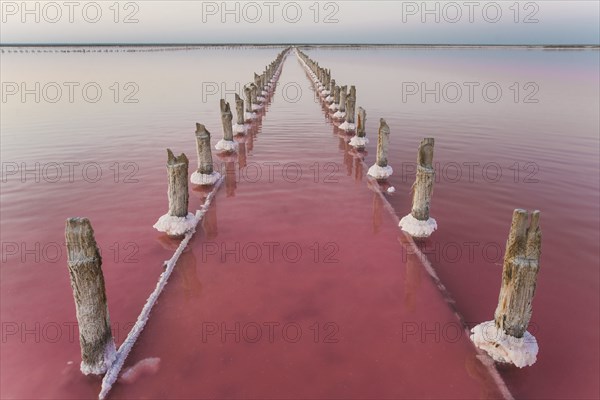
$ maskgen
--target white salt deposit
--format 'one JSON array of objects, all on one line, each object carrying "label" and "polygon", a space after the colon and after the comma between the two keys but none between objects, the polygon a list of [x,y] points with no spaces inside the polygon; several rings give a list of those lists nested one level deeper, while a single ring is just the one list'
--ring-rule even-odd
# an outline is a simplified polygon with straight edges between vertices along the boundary
[{"label": "white salt deposit", "polygon": [[437,223],[434,218],[430,218],[426,221],[422,221],[417,219],[412,216],[412,214],[409,214],[404,217],[400,221],[399,225],[401,229],[409,234],[413,237],[421,238],[428,237],[437,229]]},{"label": "white salt deposit", "polygon": [[387,189],[387,192],[391,194],[391,193],[395,193],[396,190],[395,187],[391,186]]},{"label": "white salt deposit", "polygon": [[192,175],[190,179],[191,183],[198,185],[212,185],[216,183],[219,179],[221,177],[220,173],[215,171],[211,174],[202,174],[195,171]]},{"label": "white salt deposit", "polygon": [[172,216],[168,214],[161,216],[157,222],[152,226],[160,232],[164,232],[171,236],[179,236],[183,235],[195,227],[196,221],[193,213],[188,213],[187,217],[182,217]]},{"label": "white salt deposit", "polygon": [[335,103],[332,103],[329,107],[330,110],[335,111],[339,109],[339,105],[338,104],[334,102]]},{"label": "white salt deposit", "polygon": [[370,167],[367,174],[372,177],[378,180],[383,180],[388,178],[393,174],[393,170],[391,166],[381,167],[379,165],[375,164],[374,165]]},{"label": "white salt deposit", "polygon": [[255,113],[253,113],[245,112],[244,115],[245,120],[251,120],[259,118],[257,117],[259,116]]},{"label": "white salt deposit", "polygon": [[261,103],[265,101],[266,99],[265,97],[261,96],[257,96],[257,101],[261,102]]},{"label": "white salt deposit", "polygon": [[348,123],[346,120],[345,122],[341,124],[338,128],[345,131],[350,132],[348,131],[353,131],[356,129],[356,125],[353,123]]},{"label": "white salt deposit", "polygon": [[259,110],[263,108],[263,105],[257,104],[252,104],[252,109],[255,110]]},{"label": "white salt deposit", "polygon": [[369,143],[369,139],[365,137],[361,137],[355,136],[350,140],[349,144],[354,147],[364,147]]},{"label": "white salt deposit", "polygon": [[536,361],[539,349],[536,338],[527,331],[522,338],[516,338],[506,334],[505,332],[497,328],[494,321],[487,321],[476,326],[472,329],[470,338],[477,347],[487,352],[491,358],[498,362],[511,363],[520,368],[533,365]]},{"label": "white salt deposit", "polygon": [[338,111],[337,112],[333,114],[333,118],[340,119],[341,119],[345,118],[346,114],[346,112]]},{"label": "white salt deposit", "polygon": [[230,141],[223,139],[222,139],[215,145],[215,149],[220,151],[227,152],[233,152],[237,151],[238,147],[238,144],[234,141]]},{"label": "white salt deposit", "polygon": [[247,126],[244,124],[234,124],[233,127],[233,132],[235,133],[242,134],[246,133],[247,129]]}]

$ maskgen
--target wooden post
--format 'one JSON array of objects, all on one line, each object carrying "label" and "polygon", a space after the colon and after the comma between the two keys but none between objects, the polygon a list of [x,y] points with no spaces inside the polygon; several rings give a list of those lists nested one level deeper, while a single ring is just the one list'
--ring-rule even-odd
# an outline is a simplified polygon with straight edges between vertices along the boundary
[{"label": "wooden post", "polygon": [[242,126],[243,126],[245,122],[244,113],[244,102],[243,100],[236,92],[235,97],[236,109],[237,121],[237,125]]},{"label": "wooden post", "polygon": [[527,331],[532,313],[532,301],[535,293],[537,278],[540,266],[541,242],[541,231],[539,225],[540,211],[533,211],[529,221],[529,214],[526,210],[516,209],[513,213],[512,222],[506,246],[503,266],[502,281],[498,305],[495,312],[494,320],[481,323],[472,329],[470,338],[477,347],[487,352],[495,361],[513,364],[520,368],[532,365],[536,362],[537,355],[539,348],[535,337]]},{"label": "wooden post", "polygon": [[346,112],[345,121],[346,123],[354,125],[355,121],[355,108],[356,98],[352,95],[352,91],[346,100]]},{"label": "wooden post", "polygon": [[330,81],[329,86],[329,92],[330,92],[326,100],[329,103],[334,103],[335,91],[336,84],[335,79],[332,78]]},{"label": "wooden post", "polygon": [[349,95],[347,96],[351,97],[356,98],[356,87],[353,85],[352,84],[349,91]]},{"label": "wooden post", "polygon": [[230,109],[230,105],[223,99],[221,99],[220,102],[221,117],[223,128],[224,135],[223,136],[224,140],[229,141],[233,141],[233,134],[232,121],[233,117]]},{"label": "wooden post", "polygon": [[433,188],[435,173],[433,166],[433,160],[434,138],[424,138],[420,144],[418,154],[416,180],[413,186],[413,198],[411,214],[416,219],[422,221],[427,221],[430,217],[430,206]]},{"label": "wooden post", "polygon": [[189,160],[183,152],[179,157],[175,157],[173,153],[170,149],[167,149],[168,157],[167,165],[168,183],[169,215],[177,217],[186,217],[188,213],[189,194],[188,189],[188,174]]},{"label": "wooden post", "polygon": [[252,107],[252,91],[250,87],[246,86],[244,89],[245,99],[245,111],[250,114],[253,112]]},{"label": "wooden post", "polygon": [[532,212],[530,222],[528,211],[520,209],[515,209],[513,215],[512,222],[505,252],[502,277],[502,283],[499,298],[499,302],[495,314],[495,322],[496,328],[513,337],[522,338],[527,330],[532,313],[532,301],[535,293],[537,277],[540,265],[539,261],[541,250],[541,231],[539,227],[540,211]]},{"label": "wooden post", "polygon": [[358,111],[358,115],[357,132],[357,136],[362,138],[366,136],[365,126],[366,124],[366,110],[359,106]]},{"label": "wooden post", "polygon": [[260,105],[260,103],[257,98],[258,96],[258,89],[256,85],[254,84],[250,84],[251,90],[252,104]]},{"label": "wooden post", "polygon": [[[261,86],[261,80],[259,75],[255,73],[254,74],[254,85],[258,88],[262,87]],[[260,93],[259,94],[260,96]]]},{"label": "wooden post", "polygon": [[78,324],[82,360],[80,369],[85,374],[104,374],[116,358],[115,346],[111,330],[105,288],[105,283],[101,266],[102,260],[94,236],[94,232],[89,220],[85,218],[69,218],[66,222],[65,233],[67,252],[67,261],[76,309]]},{"label": "wooden post", "polygon": [[346,109],[347,90],[347,86],[345,85],[340,88],[339,97],[339,111],[340,113],[344,113]]},{"label": "wooden post", "polygon": [[340,99],[340,88],[337,84],[334,88],[334,103],[337,105],[339,105]]},{"label": "wooden post", "polygon": [[197,122],[195,136],[196,136],[198,163],[198,168],[192,175],[190,180],[193,184],[200,185],[212,185],[216,183],[220,177],[220,174],[214,170],[211,148],[210,137],[211,135],[204,125]]},{"label": "wooden post", "polygon": [[392,167],[388,165],[387,154],[388,150],[390,129],[385,120],[381,117],[378,135],[377,151],[376,158],[376,163],[370,167],[367,173],[370,176],[378,180],[383,180],[389,178],[393,173]]},{"label": "wooden post", "polygon": [[210,175],[214,172],[210,141],[210,133],[203,124],[196,123],[196,132],[195,132],[197,147],[198,165],[197,174]]},{"label": "wooden post", "polygon": [[376,164],[380,167],[384,168],[388,166],[388,161],[387,157],[389,142],[389,138],[390,130],[385,120],[382,117],[380,120],[380,125],[378,133],[378,138],[376,160]]},{"label": "wooden post", "polygon": [[433,162],[434,138],[426,138],[421,141],[418,151],[416,179],[412,187],[413,195],[411,213],[401,219],[399,225],[401,229],[416,238],[425,238],[430,236],[437,228],[437,224],[436,220],[430,217],[430,206],[434,180],[435,176],[435,171],[433,167]]},{"label": "wooden post", "polygon": [[189,160],[183,152],[179,157],[175,157],[171,150],[167,148],[167,156],[168,194],[169,208],[168,213],[160,217],[153,227],[159,231],[165,233],[171,237],[180,237],[184,235],[196,225],[194,214],[188,212],[189,195],[188,188],[188,174]]}]

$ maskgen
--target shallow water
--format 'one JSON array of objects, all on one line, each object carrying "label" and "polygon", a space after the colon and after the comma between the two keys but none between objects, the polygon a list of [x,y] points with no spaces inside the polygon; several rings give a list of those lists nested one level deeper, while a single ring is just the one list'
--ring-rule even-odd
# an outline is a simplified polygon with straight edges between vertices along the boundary
[{"label": "shallow water", "polygon": [[[521,370],[504,367],[503,374],[516,398],[592,398],[598,395],[599,280],[598,271],[598,52],[507,49],[323,49],[306,52],[332,71],[337,82],[357,85],[358,104],[367,110],[367,135],[372,139],[366,161],[373,164],[378,118],[385,117],[392,130],[390,161],[396,172],[389,182],[398,190],[388,198],[400,217],[409,212],[416,149],[422,137],[435,136],[438,180],[431,209],[440,229],[421,245],[470,324],[492,319],[499,291],[502,253],[514,207],[542,210],[543,252],[531,328],[541,347],[537,365]],[[67,216],[84,215],[91,219],[102,250],[111,319],[118,343],[125,337],[175,246],[152,229],[152,225],[166,210],[165,148],[169,147],[195,160],[194,122],[203,122],[213,134],[214,144],[220,137],[219,99],[224,93],[231,102],[233,94],[282,49],[215,48],[160,52],[4,54],[2,60],[3,82],[50,83],[98,83],[103,97],[95,104],[75,90],[72,104],[65,93],[57,103],[50,103],[53,93],[42,93],[38,104],[33,95],[8,97],[2,104],[2,265],[1,272],[2,322],[2,397],[28,398],[42,393],[55,398],[94,396],[98,381],[78,375],[79,347],[63,242],[64,221]],[[347,243],[360,243],[364,237],[347,229],[356,226],[350,206],[362,192],[361,172],[314,99],[308,80],[294,57],[289,57],[269,112],[236,161],[222,167],[232,176],[217,198],[212,221],[209,217],[191,252],[186,255],[140,342],[140,349],[131,362],[158,355],[142,352],[158,342],[165,359],[154,377],[114,392],[123,396],[165,376],[174,376],[177,359],[164,344],[176,342],[173,353],[185,355],[188,337],[179,329],[171,331],[163,326],[190,323],[189,330],[203,329],[193,323],[198,300],[186,309],[185,298],[199,296],[210,304],[209,317],[217,321],[263,322],[284,316],[266,309],[290,310],[288,286],[277,287],[277,270],[260,276],[254,263],[240,278],[237,264],[220,276],[202,263],[207,244],[228,239],[248,244],[257,230],[276,241],[301,243],[327,253],[328,237],[343,233],[339,255],[351,261],[354,250]],[[330,304],[353,296],[349,287],[337,296],[327,290],[343,279],[334,271],[330,285],[319,290],[300,279],[296,295],[322,297],[298,302],[302,309],[287,319],[325,323],[338,316],[341,332],[354,327],[347,316]],[[424,82],[430,89],[439,81],[442,87],[452,82],[498,83],[504,95],[494,104],[480,92],[450,104],[451,92],[435,95],[403,97],[402,92]],[[281,357],[264,374],[263,387],[244,384],[212,388],[205,396],[237,397],[245,387],[254,395],[265,395],[272,373],[286,371]],[[440,329],[411,344],[425,355],[438,343],[452,349],[449,336]],[[288,167],[281,186],[269,181],[267,160]],[[231,301],[241,302],[248,295],[248,307],[272,303],[278,307],[236,313]],[[295,363],[303,352],[324,352],[332,346],[292,346]],[[326,225],[327,212],[347,214],[347,224]],[[253,174],[253,166],[267,180],[269,197],[263,196]],[[363,223],[371,229],[389,223],[386,213]],[[384,295],[404,298],[414,284],[398,284],[398,292]],[[349,393],[353,387],[340,387],[330,393],[314,391],[326,397]],[[346,200],[340,200],[340,185],[326,180],[336,177],[345,181]],[[358,287],[372,271],[346,277]],[[287,348],[281,344],[263,349],[276,358]],[[192,192],[190,210],[201,204],[202,193]],[[290,194],[307,208],[285,207]],[[395,396],[393,385],[382,385],[390,390],[366,395]],[[298,167],[290,163],[300,163],[304,179],[293,184]],[[294,223],[278,227],[278,212]],[[333,315],[319,316],[321,299]],[[261,376],[260,367],[244,362],[242,366]],[[352,346],[330,357],[349,357]],[[375,368],[358,355],[355,361],[369,369]],[[420,360],[409,358],[395,367],[402,368]],[[317,176],[319,198],[310,193]],[[295,275],[280,276],[290,285]],[[250,361],[256,348],[243,355]],[[248,292],[248,283],[262,290]],[[311,394],[294,387],[298,396]],[[357,182],[355,191],[349,189],[349,181]],[[380,308],[362,307],[360,313]],[[219,363],[234,362],[225,356]],[[218,281],[231,278],[231,285]],[[205,368],[193,363],[188,368]]]}]

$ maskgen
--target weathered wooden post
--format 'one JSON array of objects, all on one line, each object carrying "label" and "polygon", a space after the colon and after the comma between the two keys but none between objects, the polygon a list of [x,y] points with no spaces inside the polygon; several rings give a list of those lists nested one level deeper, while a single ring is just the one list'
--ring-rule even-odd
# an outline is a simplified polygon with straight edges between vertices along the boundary
[{"label": "weathered wooden post", "polygon": [[326,69],[324,69],[322,85],[320,88],[320,93],[321,97],[327,97],[329,94],[329,83],[331,78],[330,77],[330,71]]},{"label": "weathered wooden post", "polygon": [[245,101],[245,112],[244,116],[246,121],[250,121],[256,118],[257,117],[253,110],[252,95],[252,91],[251,87],[247,86],[244,87]]},{"label": "weathered wooden post", "polygon": [[221,117],[223,128],[223,139],[216,144],[215,149],[224,152],[236,152],[238,145],[233,139],[233,132],[232,121],[233,117],[231,112],[230,105],[224,99],[220,99],[220,105]]},{"label": "weathered wooden post", "polygon": [[337,84],[334,88],[334,92],[333,101],[331,105],[330,104],[329,109],[333,111],[337,111],[339,107],[340,97],[340,88]]},{"label": "weathered wooden post", "polygon": [[355,120],[355,115],[356,93],[355,86],[351,86],[350,92],[346,100],[346,107],[345,121],[339,127],[339,128],[348,132],[356,129]]},{"label": "weathered wooden post", "polygon": [[416,179],[413,185],[413,200],[411,213],[402,218],[399,225],[403,230],[412,236],[421,238],[430,236],[437,228],[436,220],[430,217],[430,206],[435,176],[435,171],[433,167],[433,162],[434,138],[424,138],[420,144],[418,152],[417,168]]},{"label": "weathered wooden post", "polygon": [[494,321],[485,322],[474,327],[470,337],[477,347],[487,352],[495,361],[513,364],[520,368],[534,364],[539,350],[536,338],[527,331],[532,313],[532,301],[535,293],[537,277],[540,266],[541,242],[541,231],[539,225],[540,211],[531,212],[531,221],[527,210],[517,209],[513,213],[512,222],[506,246],[504,259],[501,288]]},{"label": "weathered wooden post", "polygon": [[261,82],[261,78],[259,74],[254,73],[254,85],[261,90],[256,94],[259,95],[260,95],[262,90]]},{"label": "weathered wooden post", "polygon": [[235,96],[236,110],[237,120],[235,125],[233,125],[233,129],[235,133],[243,134],[248,130],[245,124],[244,105],[244,101],[236,92]]},{"label": "weathered wooden post", "polygon": [[268,90],[269,88],[267,84],[267,78],[266,71],[261,74],[261,82],[262,94],[265,98],[268,94]]},{"label": "weathered wooden post", "polygon": [[116,358],[116,351],[111,329],[105,287],[105,283],[101,266],[102,262],[101,256],[94,237],[94,232],[89,220],[85,218],[70,218],[66,220],[65,234],[67,253],[67,260],[71,284],[76,308],[82,361],[80,367],[81,371],[86,375],[91,374],[104,374]]},{"label": "weathered wooden post", "polygon": [[347,90],[347,86],[345,85],[341,87],[340,86],[339,95],[338,112],[334,113],[333,118],[340,119],[344,119],[346,115],[346,108],[347,94],[348,96]]},{"label": "weathered wooden post", "polygon": [[191,176],[190,180],[193,184],[200,185],[212,185],[217,182],[221,175],[219,172],[214,171],[210,141],[210,132],[206,129],[204,125],[197,123],[195,135],[196,136],[198,163],[198,168]]},{"label": "weathered wooden post", "polygon": [[329,93],[325,100],[326,103],[331,104],[334,102],[334,95],[336,84],[335,78],[334,80],[333,77],[330,81],[329,88]]},{"label": "weathered wooden post", "polygon": [[369,142],[368,138],[366,138],[365,123],[366,125],[366,111],[362,107],[358,107],[358,118],[357,123],[356,134],[350,141],[350,145],[354,147],[359,150],[364,150],[365,147]]},{"label": "weathered wooden post", "polygon": [[258,88],[254,83],[250,84],[251,91],[252,105],[252,109],[254,110],[258,110],[262,108],[263,107],[258,98]]},{"label": "weathered wooden post", "polygon": [[385,180],[393,174],[393,169],[388,164],[387,154],[388,150],[390,129],[385,120],[381,117],[378,137],[376,163],[370,167],[367,173],[370,176],[378,180]]},{"label": "weathered wooden post", "polygon": [[176,158],[171,150],[167,149],[168,160],[167,163],[168,185],[168,194],[169,208],[168,213],[160,217],[153,227],[159,231],[163,232],[172,237],[178,237],[184,235],[196,226],[195,218],[193,213],[188,213],[189,194],[188,189],[188,173],[189,161],[184,152]]}]

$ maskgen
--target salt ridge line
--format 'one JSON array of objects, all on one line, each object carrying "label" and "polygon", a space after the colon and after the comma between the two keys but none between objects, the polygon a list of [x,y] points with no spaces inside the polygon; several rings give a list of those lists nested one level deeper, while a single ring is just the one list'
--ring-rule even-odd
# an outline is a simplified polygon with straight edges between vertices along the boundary
[{"label": "salt ridge line", "polygon": [[132,348],[145,326],[149,318],[150,313],[158,298],[167,283],[170,276],[173,271],[177,261],[196,231],[197,224],[201,221],[208,209],[216,193],[219,189],[224,178],[222,176],[216,183],[200,210],[196,210],[194,228],[187,233],[174,254],[170,259],[164,262],[166,269],[161,275],[155,289],[148,298],[134,326],[129,333],[126,339],[118,349],[115,360],[106,373],[102,381],[102,386],[98,397],[100,400],[105,399],[114,384],[118,378],[121,370]]},{"label": "salt ridge line", "polygon": [[[405,231],[401,231],[406,242],[400,244],[409,246],[410,249],[418,258],[434,283],[441,293],[444,300],[451,309],[458,320],[468,337],[472,334],[462,315],[456,307],[456,304],[449,291],[441,281],[434,268],[424,253],[419,248],[412,236]],[[486,352],[473,345],[477,354],[477,358],[488,372],[505,400],[515,400],[508,387],[495,366],[494,361]],[[369,188],[377,194],[381,199],[385,208],[398,226],[400,221],[392,205],[391,205],[382,191],[376,179],[367,175],[368,183]],[[316,75],[311,70],[307,63],[302,59],[301,55],[308,58],[297,49],[295,49],[298,58],[318,90],[319,81]],[[369,168],[362,158],[360,161],[364,168]]]}]

